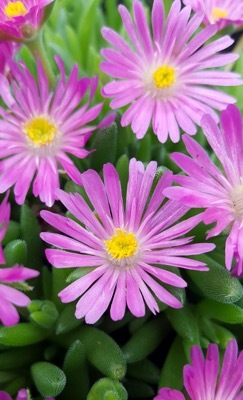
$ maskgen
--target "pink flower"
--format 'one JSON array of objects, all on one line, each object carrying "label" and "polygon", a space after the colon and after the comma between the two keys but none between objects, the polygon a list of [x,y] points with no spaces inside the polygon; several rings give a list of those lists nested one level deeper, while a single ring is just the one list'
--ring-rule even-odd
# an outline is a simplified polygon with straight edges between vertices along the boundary
[{"label": "pink flower", "polygon": [[210,113],[217,122],[218,117],[213,108],[219,110],[225,109],[229,103],[234,103],[235,99],[226,94],[207,86],[231,86],[243,84],[238,74],[214,69],[223,66],[237,59],[239,55],[233,54],[216,54],[231,45],[233,41],[229,36],[225,36],[204,46],[208,39],[212,38],[217,31],[217,26],[208,26],[191,38],[199,27],[203,18],[203,14],[197,14],[190,19],[191,7],[181,8],[180,0],[174,0],[166,22],[162,0],[154,0],[152,11],[152,38],[148,25],[144,8],[140,1],[134,0],[133,5],[134,23],[128,11],[122,4],[118,7],[123,23],[131,42],[131,46],[119,35],[111,29],[103,27],[102,32],[104,39],[112,45],[114,49],[107,48],[102,50],[102,54],[106,61],[101,64],[101,70],[116,79],[105,85],[103,89],[103,96],[115,98],[111,101],[110,108],[119,108],[132,103],[122,116],[121,122],[122,126],[130,126],[138,139],[143,138],[152,122],[152,127],[160,142],[165,143],[169,135],[173,142],[178,142],[180,137],[179,127],[190,135],[194,135],[197,130],[195,124],[200,125],[201,117],[206,113]]},{"label": "pink flower", "polygon": [[10,268],[0,268],[0,320],[4,326],[11,326],[17,324],[19,321],[19,315],[16,306],[21,307],[26,307],[30,302],[29,297],[14,287],[15,284],[20,282],[21,283],[27,279],[33,278],[38,276],[39,272],[35,270],[27,268],[23,266],[16,265]]},{"label": "pink flower", "polygon": [[[14,61],[10,63],[11,73],[14,78],[11,85],[5,76],[0,74],[1,96],[9,110],[0,108],[0,114],[2,118],[0,122],[0,193],[4,193],[9,188],[13,186],[17,204],[24,203],[26,195],[33,181],[33,196],[38,196],[48,206],[52,206],[56,198],[55,192],[59,185],[59,170],[63,169],[74,182],[81,184],[81,174],[67,153],[82,159],[90,153],[83,148],[92,132],[97,126],[86,126],[89,122],[93,121],[99,114],[102,108],[102,102],[88,109],[95,93],[98,83],[97,76],[91,79],[87,78],[78,79],[78,67],[75,65],[67,82],[65,80],[65,69],[62,61],[57,57],[56,61],[60,70],[61,76],[56,88],[52,91],[49,90],[47,78],[39,61],[38,64],[38,82],[36,82],[27,68],[24,64],[18,65]],[[108,125],[115,119],[113,114],[100,123],[99,127]],[[82,107],[78,106],[88,91],[90,92],[88,101]]]},{"label": "pink flower", "polygon": [[[29,390],[24,389],[20,389],[18,392],[16,399],[17,400],[31,400],[31,396],[30,395]],[[0,400],[13,400],[12,398],[8,393],[4,391],[0,391]],[[55,400],[54,398],[50,397],[46,398],[44,399],[46,400]]]},{"label": "pink flower", "polygon": [[[243,394],[242,390],[243,384],[243,351],[241,351],[238,357],[238,348],[236,340],[230,340],[225,351],[222,367],[220,370],[219,352],[217,344],[210,344],[205,358],[201,350],[198,346],[193,346],[191,350],[191,365],[185,365],[183,371],[184,385],[189,397],[185,397],[188,399],[195,400],[243,400]],[[181,392],[167,388],[162,388],[154,399],[155,400],[185,400],[184,396]]]},{"label": "pink flower", "polygon": [[24,38],[28,38],[33,36],[36,31],[40,26],[42,22],[44,8],[49,4],[53,2],[53,0],[27,0],[19,1],[15,0],[11,1],[7,0],[1,0],[0,9],[0,35],[7,38],[11,40],[19,40]]},{"label": "pink flower", "polygon": [[236,0],[183,0],[184,4],[189,6],[196,12],[204,13],[204,17],[203,21],[205,25],[213,24],[217,24],[218,29],[221,29],[231,24],[239,25],[243,25],[243,5],[242,1]]},{"label": "pink flower", "polygon": [[117,170],[110,164],[105,164],[103,169],[104,183],[96,171],[90,170],[83,173],[82,182],[93,208],[92,210],[79,194],[68,194],[63,191],[58,190],[58,198],[65,206],[82,224],[82,226],[68,218],[44,210],[40,213],[44,220],[64,234],[48,233],[41,233],[42,240],[60,249],[46,249],[46,255],[50,263],[58,268],[91,267],[91,270],[59,293],[62,302],[69,303],[79,298],[75,314],[77,318],[85,317],[87,323],[95,323],[102,315],[111,303],[110,315],[113,320],[122,320],[127,305],[133,316],[142,317],[145,313],[145,303],[154,314],[159,311],[156,298],[174,308],[183,307],[178,299],[163,287],[163,283],[181,288],[185,287],[186,283],[180,276],[165,269],[163,265],[179,268],[184,268],[207,271],[205,264],[186,256],[200,254],[213,250],[214,244],[189,244],[193,238],[183,236],[202,220],[199,215],[179,223],[176,222],[187,212],[188,208],[173,201],[168,201],[161,207],[164,197],[162,193],[164,188],[170,185],[173,173],[167,171],[159,181],[151,197],[151,190],[157,167],[156,161],[150,162],[145,170],[142,163],[132,158],[129,168],[129,177],[125,205],[122,198],[121,185]]},{"label": "pink flower", "polygon": [[222,165],[223,172],[216,167],[202,147],[191,138],[185,135],[183,138],[186,148],[191,157],[180,153],[174,153],[171,157],[174,161],[188,176],[176,175],[173,180],[183,186],[167,188],[163,194],[190,207],[207,208],[204,213],[203,220],[207,225],[216,222],[216,226],[209,231],[208,238],[218,235],[228,227],[230,232],[226,241],[225,252],[225,258],[226,268],[230,271],[233,259],[235,255],[236,261],[234,273],[238,276],[243,276],[243,195],[243,131],[242,118],[240,112],[236,106],[230,105],[226,110],[221,113],[221,125],[220,130],[210,115],[203,116],[202,125],[203,131],[212,149]]}]

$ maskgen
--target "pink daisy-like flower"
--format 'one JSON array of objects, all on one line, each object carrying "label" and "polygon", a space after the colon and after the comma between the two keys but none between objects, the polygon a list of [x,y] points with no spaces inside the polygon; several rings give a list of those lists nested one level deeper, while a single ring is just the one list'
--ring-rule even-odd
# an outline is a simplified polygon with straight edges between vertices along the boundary
[{"label": "pink daisy-like flower", "polygon": [[[243,386],[243,351],[241,351],[238,357],[238,348],[236,340],[231,340],[228,344],[226,348],[222,365],[220,369],[219,352],[217,344],[210,344],[205,358],[201,350],[198,346],[193,346],[191,350],[191,365],[185,365],[183,371],[184,385],[189,397],[185,399],[198,400],[243,400],[243,394],[242,390]],[[184,396],[181,392],[167,388],[162,388],[154,399],[155,400],[185,400]]]},{"label": "pink daisy-like flower", "polygon": [[3,325],[10,326],[17,324],[19,321],[19,315],[16,309],[16,306],[22,307],[26,307],[30,302],[29,297],[14,287],[15,284],[20,282],[22,283],[27,279],[33,278],[38,276],[39,272],[35,270],[27,268],[23,266],[16,265],[10,268],[0,268],[0,320]]},{"label": "pink daisy-like flower", "polygon": [[[78,67],[75,65],[67,82],[63,63],[59,58],[55,58],[62,75],[54,91],[49,91],[47,78],[39,61],[38,64],[38,81],[37,83],[25,65],[20,66],[10,61],[10,67],[13,78],[10,84],[5,76],[0,75],[1,96],[9,110],[0,108],[0,114],[2,118],[0,122],[0,191],[1,194],[14,185],[14,192],[17,204],[22,204],[33,180],[33,194],[40,197],[41,201],[45,202],[47,206],[52,206],[56,198],[55,192],[59,185],[59,168],[63,169],[74,182],[81,184],[81,174],[67,153],[80,158],[86,157],[90,152],[83,148],[91,133],[97,126],[86,126],[89,122],[93,121],[100,113],[103,103],[98,104],[90,108],[90,103],[94,96],[98,83],[97,76],[91,79],[87,78],[78,79]],[[97,127],[103,127],[108,125],[115,119],[113,114],[104,119]],[[80,103],[89,90],[89,100],[80,108]]]},{"label": "pink daisy-like flower", "polygon": [[236,106],[230,105],[226,110],[221,113],[221,125],[220,130],[210,115],[205,115],[202,120],[202,125],[203,131],[211,147],[218,158],[223,168],[223,173],[215,166],[203,148],[191,138],[186,135],[182,136],[187,150],[191,157],[180,153],[173,153],[171,157],[174,162],[189,176],[175,175],[173,180],[182,186],[167,188],[164,193],[165,195],[190,207],[206,208],[207,209],[204,213],[203,220],[207,225],[216,222],[216,226],[209,231],[208,238],[218,235],[227,228],[230,228],[230,232],[226,241],[225,252],[225,261],[226,267],[229,271],[232,265],[233,257],[235,257],[236,261],[234,272],[237,276],[243,276],[243,165],[243,127],[242,118],[240,112]]},{"label": "pink daisy-like flower", "polygon": [[84,227],[65,217],[46,211],[41,212],[42,218],[64,234],[48,233],[41,233],[42,240],[60,249],[46,249],[46,255],[50,263],[58,268],[93,267],[91,271],[71,284],[59,293],[62,302],[69,303],[79,298],[75,314],[77,318],[85,317],[87,323],[95,323],[102,315],[111,303],[110,315],[113,320],[122,319],[127,305],[133,315],[140,317],[145,314],[145,303],[154,314],[159,311],[157,299],[174,308],[182,307],[180,301],[171,294],[159,282],[182,288],[186,286],[186,282],[177,275],[164,269],[162,265],[206,271],[205,264],[186,257],[211,251],[215,246],[211,244],[189,244],[193,238],[183,236],[202,220],[200,215],[178,223],[178,221],[189,209],[173,201],[168,201],[161,207],[164,198],[163,189],[171,184],[172,172],[166,172],[159,181],[151,197],[151,190],[157,167],[156,161],[150,162],[145,170],[142,163],[132,158],[129,167],[129,176],[125,206],[122,198],[121,185],[117,171],[111,164],[105,164],[103,169],[104,183],[96,171],[90,170],[83,173],[82,180],[84,188],[93,206],[93,211],[79,194],[68,194],[59,190],[58,198],[73,215],[82,223]]},{"label": "pink daisy-like flower", "polygon": [[12,40],[20,40],[25,37],[29,38],[29,37],[33,35],[42,23],[43,15],[43,11],[45,7],[49,4],[53,2],[53,0],[26,0],[20,1],[15,0],[11,1],[7,0],[1,0],[0,5],[0,36]]},{"label": "pink daisy-like flower", "polygon": [[204,14],[204,19],[203,21],[205,25],[212,24],[217,24],[218,29],[221,29],[231,24],[242,25],[243,23],[243,5],[242,1],[236,0],[183,0],[184,4],[190,6],[195,12],[199,12]]},{"label": "pink daisy-like flower", "polygon": [[106,61],[101,63],[101,70],[117,79],[105,85],[102,92],[105,97],[112,97],[111,108],[118,108],[132,103],[122,116],[121,122],[122,126],[130,125],[137,138],[141,139],[146,134],[151,122],[153,130],[163,144],[169,136],[173,142],[178,142],[180,137],[179,127],[192,136],[197,132],[196,124],[200,125],[202,115],[209,112],[217,122],[218,117],[213,108],[220,110],[225,109],[228,104],[236,102],[234,98],[217,90],[207,87],[212,85],[223,86],[233,86],[242,84],[238,74],[214,69],[223,66],[237,59],[239,55],[233,54],[216,54],[231,45],[233,41],[230,37],[225,36],[204,46],[205,42],[214,36],[218,27],[210,25],[191,38],[202,22],[203,14],[197,14],[190,19],[191,7],[186,7],[181,10],[181,0],[174,0],[166,22],[162,0],[154,0],[152,11],[152,38],[148,25],[144,8],[140,1],[134,0],[133,5],[134,23],[128,11],[123,5],[119,5],[119,11],[132,46],[128,45],[124,39],[114,31],[106,27],[102,29],[103,38],[112,45],[114,49],[107,48],[102,50],[102,54]]},{"label": "pink daisy-like flower", "polygon": [[6,232],[10,217],[10,205],[8,202],[8,197],[9,193],[7,193],[5,197],[0,206],[0,264],[5,264],[5,259],[1,243],[6,233]]}]

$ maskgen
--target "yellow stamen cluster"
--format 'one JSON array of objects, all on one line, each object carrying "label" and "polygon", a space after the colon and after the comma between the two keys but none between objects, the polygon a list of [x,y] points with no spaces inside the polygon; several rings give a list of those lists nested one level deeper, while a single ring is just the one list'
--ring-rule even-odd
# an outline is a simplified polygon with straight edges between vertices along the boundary
[{"label": "yellow stamen cluster", "polygon": [[29,139],[36,145],[43,146],[52,142],[54,139],[56,135],[57,131],[57,126],[46,117],[44,116],[40,116],[32,118],[24,124],[24,131]]},{"label": "yellow stamen cluster", "polygon": [[214,21],[218,21],[219,20],[227,17],[228,13],[226,9],[220,8],[214,7],[216,8],[213,8],[212,12],[212,16]]},{"label": "yellow stamen cluster", "polygon": [[116,229],[116,233],[108,240],[105,241],[105,243],[106,249],[109,255],[113,258],[117,260],[122,260],[120,259],[131,257],[135,255],[138,249],[138,243],[134,233],[128,233],[124,230],[120,229]]},{"label": "yellow stamen cluster", "polygon": [[167,88],[171,86],[175,81],[175,68],[171,67],[167,65],[164,65],[160,67],[153,73],[153,78],[155,86],[160,89],[163,88]]},{"label": "yellow stamen cluster", "polygon": [[14,2],[11,1],[5,6],[4,11],[5,15],[9,18],[12,18],[20,16],[24,16],[26,15],[28,11],[23,2],[22,1],[18,1]]}]

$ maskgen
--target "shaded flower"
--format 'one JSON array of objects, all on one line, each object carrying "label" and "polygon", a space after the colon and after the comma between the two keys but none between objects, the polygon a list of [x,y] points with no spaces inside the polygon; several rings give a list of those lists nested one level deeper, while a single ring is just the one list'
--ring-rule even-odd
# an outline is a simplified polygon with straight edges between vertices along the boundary
[{"label": "shaded flower", "polygon": [[[210,344],[205,358],[201,350],[198,346],[192,346],[191,353],[191,365],[185,365],[183,371],[184,385],[189,397],[185,397],[188,399],[195,400],[203,400],[207,399],[214,400],[242,400],[243,396],[242,388],[243,386],[243,351],[241,351],[238,357],[238,348],[236,340],[230,340],[225,351],[222,367],[220,368],[218,345],[214,344]],[[162,388],[154,399],[155,400],[185,400],[184,395],[179,391],[167,388]]]},{"label": "shaded flower", "polygon": [[[55,200],[55,192],[59,185],[59,168],[63,169],[75,183],[81,184],[81,174],[67,153],[71,154],[79,158],[85,158],[90,152],[83,148],[91,133],[97,126],[87,126],[87,124],[96,118],[102,109],[103,103],[98,104],[90,108],[90,103],[94,96],[98,83],[97,76],[91,79],[87,78],[78,79],[78,67],[75,65],[67,82],[65,80],[65,72],[63,63],[60,58],[55,58],[62,75],[54,91],[50,91],[48,87],[48,81],[41,65],[38,61],[38,81],[36,82],[26,66],[10,62],[11,73],[13,77],[10,84],[5,76],[0,75],[1,95],[3,100],[8,108],[8,110],[0,108],[0,148],[0,193],[4,192],[14,184],[14,192],[17,204],[22,204],[33,180],[33,194],[40,197],[41,201],[45,202],[47,206],[52,206]],[[114,115],[110,115],[100,123],[100,128],[114,121]],[[88,91],[90,95],[88,100],[82,107],[78,107]]]},{"label": "shaded flower", "polygon": [[201,24],[203,18],[203,14],[197,14],[190,19],[191,7],[181,8],[181,0],[174,0],[166,22],[162,0],[154,0],[152,11],[152,38],[148,25],[144,8],[140,1],[134,0],[133,5],[134,23],[128,11],[123,5],[119,5],[119,11],[132,46],[128,45],[124,39],[114,31],[106,27],[102,29],[103,38],[112,45],[114,49],[107,48],[102,50],[102,55],[107,60],[101,63],[101,70],[116,79],[103,87],[103,96],[114,98],[111,102],[111,108],[119,108],[132,103],[122,116],[121,122],[122,126],[130,125],[137,138],[141,139],[146,134],[151,122],[153,130],[163,144],[169,136],[173,142],[178,142],[180,137],[179,127],[192,136],[198,131],[195,124],[199,125],[203,114],[210,113],[217,122],[218,117],[213,108],[220,110],[225,109],[229,103],[234,103],[235,99],[228,95],[208,87],[213,85],[222,86],[234,86],[242,83],[238,74],[214,69],[223,66],[237,59],[239,55],[233,54],[216,54],[231,45],[233,41],[229,36],[225,36],[204,46],[205,42],[214,36],[217,31],[217,26],[209,26],[191,38]]},{"label": "shaded flower", "polygon": [[171,157],[174,162],[189,176],[175,175],[173,180],[183,186],[167,188],[163,194],[190,207],[207,208],[202,217],[205,224],[210,224],[216,222],[216,226],[208,232],[207,239],[218,235],[227,228],[230,228],[230,232],[226,241],[225,250],[225,261],[226,267],[229,271],[232,266],[233,257],[237,258],[234,273],[238,276],[243,276],[243,249],[242,245],[243,241],[243,131],[242,118],[240,112],[236,106],[230,105],[226,110],[221,113],[221,125],[219,129],[214,120],[208,115],[204,116],[202,120],[202,125],[203,131],[212,149],[222,165],[223,173],[215,166],[203,148],[191,138],[185,135],[182,137],[190,157],[181,153],[173,153]]},{"label": "shaded flower", "polygon": [[205,25],[212,24],[217,24],[218,29],[221,29],[231,24],[239,25],[243,25],[243,5],[242,1],[236,0],[183,0],[183,3],[190,6],[193,11],[203,13],[204,17],[203,21]]},{"label": "shaded flower", "polygon": [[49,4],[53,2],[53,0],[27,0],[19,1],[15,0],[11,1],[7,0],[1,0],[0,9],[0,36],[5,37],[12,40],[19,40],[24,37],[28,38],[32,36],[36,31],[42,23],[43,15],[44,8]]},{"label": "shaded flower", "polygon": [[23,266],[16,265],[10,268],[0,268],[0,320],[4,326],[11,326],[17,324],[19,321],[19,315],[16,306],[21,307],[25,307],[31,302],[28,296],[17,289],[14,286],[20,283],[23,284],[26,279],[37,277],[39,274],[39,272],[35,270],[27,268]]},{"label": "shaded flower", "polygon": [[87,323],[95,323],[103,314],[111,303],[110,315],[113,320],[122,319],[127,305],[133,316],[142,317],[145,313],[145,303],[154,314],[159,311],[157,299],[174,308],[182,307],[180,301],[159,283],[165,283],[182,289],[187,284],[180,276],[165,269],[163,265],[179,268],[184,268],[207,271],[205,264],[186,257],[207,252],[215,247],[211,244],[189,244],[194,237],[184,237],[202,218],[197,216],[178,223],[179,219],[187,212],[188,208],[173,201],[168,201],[162,206],[164,188],[170,185],[173,173],[167,171],[159,181],[151,197],[150,196],[157,166],[155,161],[150,162],[145,170],[142,163],[132,158],[129,167],[129,177],[125,205],[122,198],[121,185],[117,170],[110,164],[105,164],[103,169],[104,183],[96,171],[90,170],[83,173],[82,180],[85,191],[94,208],[94,212],[79,194],[68,194],[63,191],[58,190],[58,198],[73,215],[82,223],[84,227],[65,217],[46,211],[41,212],[42,218],[64,234],[41,233],[42,240],[60,249],[46,249],[46,255],[50,263],[58,268],[91,267],[91,271],[71,284],[59,293],[62,302],[69,303],[79,298],[75,314],[77,318],[85,317]]}]

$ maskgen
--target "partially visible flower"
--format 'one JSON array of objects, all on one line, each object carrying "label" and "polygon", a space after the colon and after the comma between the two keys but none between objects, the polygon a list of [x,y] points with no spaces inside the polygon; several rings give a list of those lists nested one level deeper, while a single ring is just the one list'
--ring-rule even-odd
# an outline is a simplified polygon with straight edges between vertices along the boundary
[{"label": "partially visible flower", "polygon": [[7,0],[1,0],[0,9],[0,37],[7,38],[13,40],[18,40],[31,37],[38,29],[42,22],[44,8],[49,4],[53,2],[53,0],[26,0],[20,1],[15,0],[11,1]]},{"label": "partially visible flower", "polygon": [[[66,83],[64,65],[60,58],[55,58],[62,75],[54,91],[49,91],[48,80],[40,62],[38,60],[38,76],[37,83],[25,65],[10,62],[10,69],[12,78],[10,83],[5,76],[0,75],[1,96],[9,110],[0,108],[1,117],[0,124],[0,193],[4,193],[9,188],[13,186],[17,204],[23,204],[31,184],[33,181],[33,194],[40,197],[41,201],[45,202],[47,206],[52,206],[55,200],[55,192],[59,185],[59,169],[63,169],[75,183],[81,184],[81,174],[68,154],[81,158],[86,157],[90,152],[83,148],[91,134],[98,126],[86,125],[97,117],[102,109],[103,103],[98,104],[90,108],[90,103],[94,96],[98,83],[98,77],[78,79],[78,65],[74,66],[67,82]],[[98,127],[108,126],[115,119],[113,114],[103,120]],[[80,103],[89,91],[89,99],[80,107]]]},{"label": "partially visible flower", "polygon": [[13,286],[17,286],[20,284],[26,286],[24,280],[32,278],[39,276],[39,272],[35,270],[27,268],[23,266],[16,265],[9,268],[0,268],[0,320],[4,326],[11,326],[17,324],[19,321],[19,315],[16,307],[25,307],[31,302],[28,296],[17,289]]},{"label": "partially visible flower", "polygon": [[[193,346],[191,350],[191,365],[185,365],[183,370],[184,384],[188,397],[185,399],[198,400],[243,400],[243,351],[241,351],[238,357],[238,348],[236,340],[230,340],[225,351],[222,367],[220,369],[219,352],[217,344],[210,344],[205,358],[201,350],[198,346]],[[162,388],[154,399],[155,400],[185,400],[184,395],[179,391],[167,388]]]},{"label": "partially visible flower", "polygon": [[5,74],[7,73],[8,59],[11,59],[17,51],[19,47],[20,46],[15,43],[11,42],[0,41],[0,72],[1,74]]},{"label": "partially visible flower", "polygon": [[237,276],[243,276],[243,165],[243,127],[242,118],[240,112],[236,106],[230,105],[226,110],[221,113],[221,125],[220,130],[210,115],[205,115],[202,120],[202,125],[203,131],[212,149],[219,160],[223,168],[223,173],[215,166],[203,148],[189,136],[184,135],[183,140],[190,157],[181,153],[174,153],[171,157],[176,163],[188,176],[178,175],[174,176],[174,181],[178,183],[182,186],[167,188],[163,194],[190,207],[207,208],[203,216],[203,220],[207,225],[216,222],[216,226],[209,231],[208,238],[218,235],[227,228],[230,228],[230,232],[226,241],[225,252],[225,259],[226,267],[229,271],[232,267],[233,257],[235,257],[236,261],[234,272]]},{"label": "partially visible flower", "polygon": [[8,197],[9,193],[7,193],[0,206],[0,264],[5,264],[5,259],[1,243],[6,233],[6,232],[10,217],[10,205],[8,202]]},{"label": "partially visible flower", "polygon": [[[31,398],[29,391],[30,390],[24,389],[20,389],[17,394],[16,400],[30,400]],[[11,396],[6,392],[4,391],[0,391],[0,400],[13,400]],[[51,397],[48,397],[43,400],[55,400],[55,399]]]},{"label": "partially visible flower", "polygon": [[65,217],[46,211],[41,212],[42,218],[64,234],[41,233],[42,240],[60,249],[46,249],[46,255],[50,263],[58,268],[91,267],[91,271],[71,284],[59,293],[62,302],[68,303],[80,298],[77,304],[75,314],[77,318],[85,317],[87,323],[95,323],[103,314],[111,303],[110,315],[113,320],[119,320],[123,318],[127,305],[133,316],[142,317],[145,313],[145,303],[154,314],[159,311],[157,299],[172,307],[177,308],[183,307],[178,299],[163,287],[163,283],[182,288],[188,284],[175,273],[166,270],[162,265],[206,271],[205,264],[187,257],[213,250],[214,245],[205,243],[189,244],[194,237],[184,237],[201,219],[200,215],[178,223],[179,219],[187,212],[188,208],[173,201],[168,201],[161,207],[164,198],[163,189],[171,184],[172,172],[166,172],[159,181],[152,195],[151,190],[157,167],[156,161],[150,162],[145,170],[142,163],[132,158],[129,167],[129,176],[125,204],[123,203],[120,179],[116,170],[111,164],[105,164],[103,169],[104,183],[96,171],[90,170],[83,173],[82,180],[84,188],[93,208],[92,210],[79,194],[68,194],[63,191],[58,190],[58,198],[73,215],[81,222],[83,226]]},{"label": "partially visible flower", "polygon": [[217,24],[218,29],[221,29],[231,24],[239,25],[243,25],[243,5],[242,1],[236,0],[183,0],[183,3],[190,6],[193,10],[193,11],[203,13],[204,17],[203,21],[205,25],[212,24]]},{"label": "partially visible flower", "polygon": [[237,59],[238,55],[230,53],[216,54],[232,45],[233,41],[229,36],[222,37],[204,46],[208,39],[212,38],[217,31],[217,27],[212,25],[207,27],[192,38],[202,22],[203,14],[197,14],[190,19],[191,7],[181,8],[180,0],[173,1],[167,20],[165,21],[163,0],[154,0],[152,11],[152,38],[149,28],[144,7],[140,1],[134,0],[133,5],[134,23],[128,11],[123,5],[119,5],[119,11],[132,46],[114,31],[106,27],[102,29],[103,38],[112,45],[114,49],[107,48],[102,50],[102,55],[107,60],[101,63],[101,70],[116,80],[105,85],[102,92],[105,97],[113,98],[110,105],[114,109],[131,104],[122,116],[121,121],[122,126],[130,126],[138,139],[143,138],[152,122],[152,127],[160,142],[165,143],[169,135],[173,142],[178,142],[180,138],[180,128],[190,135],[194,135],[201,123],[201,117],[206,113],[210,113],[217,122],[219,118],[213,109],[222,110],[230,103],[234,103],[235,99],[228,95],[210,87],[215,86],[233,86],[242,84],[239,75],[232,72],[221,71],[215,68],[221,67]]}]

